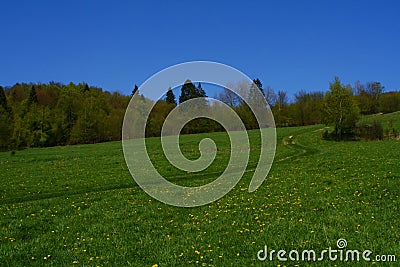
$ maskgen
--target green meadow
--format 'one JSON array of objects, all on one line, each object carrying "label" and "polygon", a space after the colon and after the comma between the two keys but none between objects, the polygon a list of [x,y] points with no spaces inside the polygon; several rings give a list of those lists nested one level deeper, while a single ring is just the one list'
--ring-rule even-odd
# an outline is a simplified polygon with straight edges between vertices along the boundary
[{"label": "green meadow", "polygon": [[[248,188],[260,151],[258,130],[248,131],[251,147],[250,159],[244,176],[231,192],[217,201],[201,207],[183,208],[169,206],[153,199],[137,186],[126,167],[121,142],[21,150],[13,154],[9,152],[0,153],[0,266],[198,266],[297,266],[392,265],[374,261],[376,255],[397,255],[397,264],[400,260],[399,198],[400,194],[400,140],[335,142],[322,140],[323,125],[309,126],[277,129],[277,149],[274,163],[268,176],[257,191],[249,193]],[[199,156],[198,142],[205,137],[213,138],[218,148],[217,157],[209,168],[199,173],[185,173],[169,165],[162,152],[159,138],[150,138],[146,141],[150,157],[160,173],[176,184],[194,186],[209,183],[221,174],[229,160],[230,146],[226,133],[181,135],[181,149],[188,158],[194,159]],[[257,260],[257,253],[267,245],[269,250],[313,250],[319,252],[330,247],[335,250],[339,238],[347,239],[347,249],[373,251],[370,262],[358,262],[329,261],[327,257],[322,261],[284,261]],[[371,116],[364,120],[380,120],[384,128],[389,124],[400,132],[400,112],[391,114]]]}]

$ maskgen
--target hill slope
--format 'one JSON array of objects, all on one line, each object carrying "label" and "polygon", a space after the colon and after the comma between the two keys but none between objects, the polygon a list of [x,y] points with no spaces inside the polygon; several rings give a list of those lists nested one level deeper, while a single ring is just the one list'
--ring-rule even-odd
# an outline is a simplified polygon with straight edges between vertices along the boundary
[{"label": "hill slope", "polygon": [[[252,150],[247,172],[235,188],[223,198],[211,204],[197,208],[180,208],[168,206],[153,199],[146,194],[135,184],[125,165],[120,142],[18,151],[15,155],[0,153],[1,178],[0,223],[2,236],[0,240],[0,266],[51,265],[93,265],[173,266],[184,266],[191,264],[209,266],[266,266],[269,262],[259,262],[256,253],[267,245],[270,250],[313,249],[319,252],[329,247],[336,248],[336,241],[340,238],[347,239],[348,249],[373,250],[372,260],[376,254],[396,254],[399,250],[400,231],[398,222],[400,187],[400,141],[390,140],[379,142],[333,142],[320,140],[324,126],[313,126],[277,129],[278,145],[274,164],[268,177],[256,192],[250,194],[247,190],[259,153],[257,131],[250,131]],[[182,136],[182,148],[188,157],[196,158],[198,141],[207,136],[214,138],[218,146],[217,162],[204,172],[196,174],[185,174],[167,165],[162,156],[158,138],[149,139],[150,155],[161,172],[173,182],[185,185],[204,184],[216,178],[223,169],[229,155],[229,144],[225,133]],[[394,117],[393,125],[399,125],[397,114],[379,116],[384,120]],[[321,262],[312,262],[312,266],[327,266],[326,260]],[[275,259],[274,264],[283,264]]]}]

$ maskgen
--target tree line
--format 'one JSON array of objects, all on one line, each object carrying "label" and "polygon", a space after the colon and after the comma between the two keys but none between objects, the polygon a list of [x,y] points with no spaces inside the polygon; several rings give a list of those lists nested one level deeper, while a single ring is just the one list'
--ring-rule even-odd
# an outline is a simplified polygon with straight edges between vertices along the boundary
[{"label": "tree line", "polygon": [[117,140],[121,140],[121,127],[125,110],[130,98],[121,94],[104,91],[100,88],[90,86],[85,83],[63,85],[59,83],[51,82],[47,84],[36,84],[18,83],[11,87],[6,88],[0,87],[0,149],[4,150],[11,149],[17,149],[25,147],[42,147],[72,144],[92,143]]},{"label": "tree line", "polygon": [[[0,150],[17,149],[27,147],[41,147],[61,145],[91,143],[120,140],[123,120],[126,108],[132,95],[141,93],[136,84],[131,95],[127,96],[116,92],[112,93],[84,83],[75,84],[71,83],[66,85],[54,82],[46,84],[23,83],[4,88],[0,86]],[[329,91],[325,92],[321,91],[309,92],[302,90],[294,95],[294,99],[290,100],[286,91],[282,90],[274,91],[269,85],[264,88],[258,77],[250,84],[245,83],[234,85],[236,90],[243,90],[251,94],[252,90],[260,90],[265,97],[274,115],[276,127],[300,126],[323,123],[333,125],[334,129],[332,134],[340,139],[343,134],[355,131],[356,123],[360,115],[374,114],[379,112],[388,113],[400,110],[400,92],[384,92],[384,88],[380,82],[371,82],[364,84],[357,82],[353,85],[343,85],[337,77],[330,84]],[[161,128],[169,112],[176,106],[190,99],[207,96],[200,83],[194,84],[188,79],[180,89],[180,95],[176,97],[171,87],[167,92],[165,97],[157,101],[151,113],[146,126],[146,136],[160,136]],[[234,109],[243,121],[247,129],[254,129],[258,127],[256,120],[248,105],[233,92],[226,89],[216,96],[210,96],[218,99]],[[223,127],[214,121],[200,118],[190,122],[182,129],[182,133],[191,133],[223,131]],[[147,98],[143,101],[152,101]]]}]

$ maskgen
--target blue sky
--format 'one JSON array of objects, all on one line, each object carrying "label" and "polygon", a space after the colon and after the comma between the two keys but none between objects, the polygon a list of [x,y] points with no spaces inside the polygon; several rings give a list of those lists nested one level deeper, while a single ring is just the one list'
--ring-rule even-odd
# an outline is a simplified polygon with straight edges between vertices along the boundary
[{"label": "blue sky", "polygon": [[380,81],[387,91],[400,89],[400,1],[299,1],[2,1],[0,5],[1,14],[0,19],[0,85],[5,86],[21,82],[48,82],[52,80],[64,83],[84,81],[107,90],[130,94],[134,84],[140,85],[152,75],[166,67],[179,63],[195,60],[217,61],[237,68],[252,78],[259,77],[265,86],[269,85],[275,90],[285,90],[291,95],[302,89],[309,91],[326,90],[336,74],[345,83]]}]

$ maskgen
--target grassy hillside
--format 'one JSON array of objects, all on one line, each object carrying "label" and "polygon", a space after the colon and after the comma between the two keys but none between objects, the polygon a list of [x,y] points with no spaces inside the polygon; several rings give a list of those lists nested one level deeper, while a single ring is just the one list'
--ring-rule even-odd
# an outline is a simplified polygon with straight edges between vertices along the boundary
[{"label": "grassy hillside", "polygon": [[362,117],[359,122],[360,123],[364,122],[368,123],[372,123],[375,120],[381,123],[382,126],[385,131],[387,129],[392,130],[393,127],[399,134],[400,130],[400,111],[396,112],[395,112],[388,114],[380,114],[382,113]]},{"label": "grassy hillside", "polygon": [[[16,151],[15,155],[0,152],[0,214],[0,266],[51,265],[114,266],[184,266],[192,264],[202,266],[269,266],[270,262],[259,262],[256,253],[266,245],[272,250],[311,249],[320,251],[329,247],[336,248],[336,242],[340,237],[347,240],[347,249],[370,250],[375,254],[396,254],[400,258],[400,233],[398,221],[400,188],[400,141],[392,140],[381,142],[334,142],[320,140],[324,126],[314,126],[278,129],[278,146],[274,164],[268,177],[256,192],[250,194],[247,190],[259,151],[257,131],[250,131],[252,150],[248,170],[237,186],[223,198],[211,204],[196,208],[179,208],[165,205],[151,198],[136,185],[125,165],[120,142]],[[199,155],[197,149],[198,141],[209,135],[217,142],[219,152],[215,162],[205,171],[199,174],[185,174],[167,165],[162,156],[158,138],[147,139],[150,155],[160,172],[177,184],[190,185],[204,184],[216,178],[223,169],[229,157],[229,144],[225,133],[182,136],[182,151],[191,159]],[[380,115],[383,121],[393,117],[393,125],[400,125],[398,114]],[[314,267],[330,265],[329,261],[308,263]],[[301,267],[308,262],[297,262]],[[274,265],[285,263],[276,261]],[[288,261],[289,266],[296,264]]]}]

